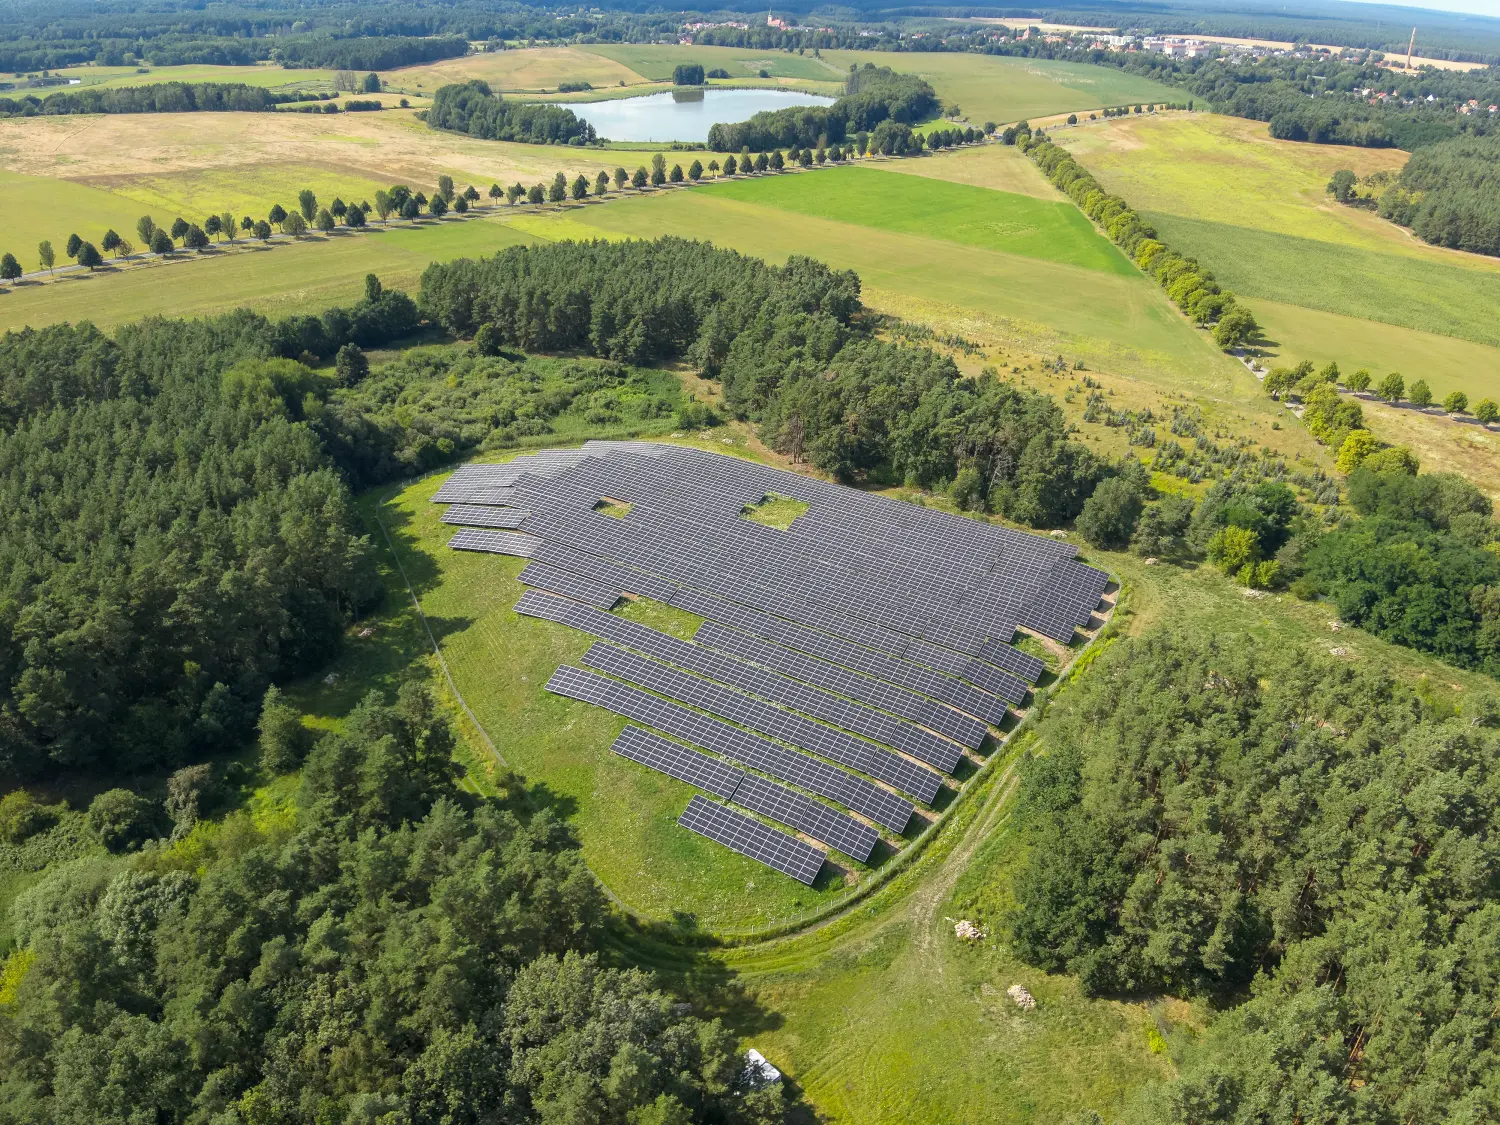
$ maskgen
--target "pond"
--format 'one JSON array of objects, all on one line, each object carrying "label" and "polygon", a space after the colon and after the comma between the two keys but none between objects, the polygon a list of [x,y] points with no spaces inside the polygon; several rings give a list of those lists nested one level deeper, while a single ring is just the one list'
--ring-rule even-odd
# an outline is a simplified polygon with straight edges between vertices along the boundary
[{"label": "pond", "polygon": [[668,141],[701,142],[707,140],[709,130],[715,122],[741,122],[758,112],[798,106],[831,105],[836,99],[790,91],[766,89],[711,89],[691,88],[644,96],[588,103],[566,103],[577,115],[592,124],[600,137],[618,141]]}]

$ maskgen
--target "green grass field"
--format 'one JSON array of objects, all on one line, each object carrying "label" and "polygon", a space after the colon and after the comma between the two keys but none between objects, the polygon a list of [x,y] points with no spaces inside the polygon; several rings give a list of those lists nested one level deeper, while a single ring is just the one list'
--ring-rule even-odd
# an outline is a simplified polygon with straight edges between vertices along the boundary
[{"label": "green grass field", "polygon": [[1280,362],[1337,360],[1341,367],[1403,372],[1408,381],[1424,377],[1439,395],[1460,388],[1472,398],[1500,396],[1500,330],[1494,312],[1500,305],[1500,260],[1431,247],[1371,213],[1332,204],[1324,188],[1333,171],[1347,167],[1361,174],[1402,166],[1406,153],[1270,140],[1264,124],[1206,114],[1168,114],[1058,130],[1054,136],[1106,185],[1146,214],[1173,247],[1199,258],[1229,287],[1249,298]]},{"label": "green grass field", "polygon": [[1201,221],[1148,210],[1143,213],[1172,247],[1204,262],[1236,293],[1280,303],[1500,347],[1500,270],[1474,270],[1422,258],[1403,258],[1363,248],[1223,223]]},{"label": "green grass field", "polygon": [[870,62],[919,75],[931,84],[945,103],[956,103],[970,121],[978,124],[988,120],[1000,123],[1129,103],[1177,101],[1182,91],[1109,68],[1067,62],[952,53],[907,53],[828,51],[823,57],[845,73],[850,65]]},{"label": "green grass field", "polygon": [[430,261],[489,253],[530,239],[525,233],[500,222],[481,219],[383,230],[263,247],[218,255],[178,254],[174,260],[136,268],[64,275],[51,282],[27,284],[0,292],[0,330],[86,319],[107,327],[150,315],[203,316],[242,306],[273,316],[285,316],[358,300],[366,273],[376,272],[388,286],[415,291],[422,271]]},{"label": "green grass field", "polygon": [[89,65],[54,70],[53,74],[78,81],[80,86],[48,87],[23,92],[45,96],[61,91],[88,87],[109,88],[150,85],[173,81],[196,83],[206,82],[239,83],[273,89],[332,90],[336,71],[317,69],[291,69],[275,65],[227,66],[193,64],[178,66],[150,67],[109,67]]},{"label": "green grass field", "polygon": [[888,231],[905,233],[1125,276],[1138,274],[1135,266],[1098,233],[1078,209],[1068,202],[1047,202],[1031,197],[970,185],[921,179],[871,167],[824,168],[813,175],[767,177],[726,183],[712,187],[712,196]]}]

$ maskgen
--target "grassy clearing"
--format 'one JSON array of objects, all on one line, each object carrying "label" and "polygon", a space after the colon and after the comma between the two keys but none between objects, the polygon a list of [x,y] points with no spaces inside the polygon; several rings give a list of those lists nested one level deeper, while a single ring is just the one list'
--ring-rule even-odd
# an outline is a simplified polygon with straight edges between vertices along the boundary
[{"label": "grassy clearing", "polygon": [[812,175],[765,177],[714,184],[710,196],[791,211],[802,215],[926,237],[1125,276],[1139,276],[1135,266],[1098,233],[1078,209],[1068,202],[1046,202],[1035,198],[975,186],[902,175],[867,167],[823,169]]},{"label": "grassy clearing", "polygon": [[1443,262],[1399,257],[1366,249],[1222,223],[1195,220],[1148,210],[1145,215],[1171,246],[1204,262],[1232,290],[1243,295],[1439,335],[1452,336],[1491,346],[1500,345],[1500,325],[1494,314],[1500,303],[1500,271],[1466,269]]},{"label": "grassy clearing", "polygon": [[[522,560],[447,551],[451,528],[438,522],[442,510],[428,501],[440,482],[432,477],[403,490],[381,511],[459,687],[506,763],[521,771],[536,788],[537,798],[571,820],[590,866],[626,906],[684,929],[757,927],[794,917],[842,894],[846,888],[831,864],[811,890],[677,827],[676,822],[693,789],[610,754],[608,747],[626,723],[601,709],[548,695],[541,688],[557,664],[577,660],[591,643],[588,637],[563,626],[517,616],[511,608],[523,590],[516,580]],[[649,605],[635,612],[657,624]]]},{"label": "grassy clearing", "polygon": [[851,64],[862,66],[868,62],[919,75],[932,85],[944,103],[957,103],[967,118],[977,124],[990,120],[1000,123],[1127,103],[1176,101],[1182,92],[1152,81],[1107,68],[1074,63],[967,54],[828,51],[823,57],[845,74]]},{"label": "grassy clearing", "polygon": [[443,85],[477,79],[488,82],[495,91],[517,92],[555,91],[560,82],[585,80],[596,87],[639,84],[649,80],[644,75],[614,59],[591,50],[572,47],[542,47],[484,53],[391,71],[382,75],[389,87],[410,93],[430,94]]},{"label": "grassy clearing", "polygon": [[264,247],[217,255],[178,254],[176,260],[135,268],[63,275],[53,282],[33,283],[0,292],[0,330],[87,319],[106,327],[152,315],[201,316],[246,306],[270,316],[283,316],[355,301],[363,291],[363,277],[373,271],[390,287],[416,291],[421,272],[429,262],[492,252],[530,239],[522,232],[495,220],[434,223]]},{"label": "grassy clearing", "polygon": [[824,82],[840,82],[847,71],[847,64],[840,66],[814,57],[769,50],[763,51],[728,47],[625,44],[598,44],[586,46],[582,50],[611,60],[652,81],[671,81],[675,67],[683,63],[700,62],[706,69],[723,68],[735,79],[754,79],[763,68],[772,78]]}]

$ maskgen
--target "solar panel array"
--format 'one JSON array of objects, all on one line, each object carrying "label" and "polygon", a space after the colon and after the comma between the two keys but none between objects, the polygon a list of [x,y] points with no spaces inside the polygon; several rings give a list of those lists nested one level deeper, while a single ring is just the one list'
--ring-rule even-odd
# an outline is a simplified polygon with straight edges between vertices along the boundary
[{"label": "solar panel array", "polygon": [[[499,465],[466,465],[441,485],[433,500],[451,505],[443,520],[459,527],[452,548],[527,557],[519,613],[565,623],[600,639],[583,659],[591,670],[563,666],[548,681],[548,690],[612,710],[660,733],[628,727],[616,751],[740,806],[753,816],[696,797],[682,824],[800,878],[811,858],[785,845],[822,853],[755,818],[772,820],[865,861],[881,828],[903,833],[918,803],[933,804],[948,774],[1026,699],[1045,665],[1013,645],[1018,625],[1065,643],[1092,622],[1109,577],[1077,561],[1073,546],[704,451],[638,442],[588,442],[582,449],[539,451]],[[690,642],[608,612],[623,597],[649,597],[704,619]],[[799,499],[808,509],[785,528],[771,528],[743,516],[772,495]]]}]

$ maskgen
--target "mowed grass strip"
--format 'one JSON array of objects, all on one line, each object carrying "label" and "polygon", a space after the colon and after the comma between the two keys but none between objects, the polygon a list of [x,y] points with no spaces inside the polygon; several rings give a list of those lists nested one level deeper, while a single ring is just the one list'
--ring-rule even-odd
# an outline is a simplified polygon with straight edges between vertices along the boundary
[{"label": "mowed grass strip", "polygon": [[1215,222],[1207,222],[1156,212],[1144,213],[1170,246],[1205,263],[1225,285],[1236,293],[1500,347],[1500,272],[1477,271],[1440,262],[1389,255],[1365,249]]},{"label": "mowed grass strip", "polygon": [[844,167],[799,174],[727,181],[713,186],[712,195],[816,217],[941,240],[1125,276],[1139,276],[1137,269],[1071,204],[965,184],[916,177],[864,167]]}]

